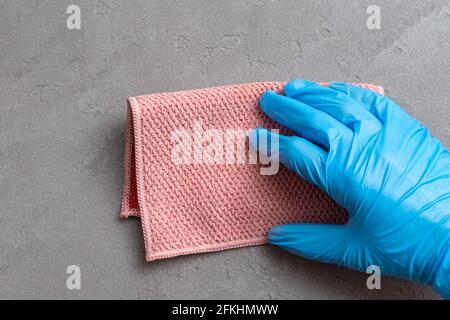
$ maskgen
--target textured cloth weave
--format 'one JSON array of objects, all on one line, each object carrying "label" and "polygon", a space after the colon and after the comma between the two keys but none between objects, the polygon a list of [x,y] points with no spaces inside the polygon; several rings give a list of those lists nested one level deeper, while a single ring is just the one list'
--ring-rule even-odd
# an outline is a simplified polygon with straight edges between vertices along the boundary
[{"label": "textured cloth weave", "polygon": [[[172,160],[173,142],[173,131],[181,129],[193,130],[194,123],[200,123],[204,129],[240,129],[249,130],[256,127],[278,129],[285,134],[290,134],[262,113],[259,106],[259,99],[262,93],[269,89],[282,93],[283,82],[261,82],[204,89],[156,94],[128,98],[128,120],[125,150],[125,173],[121,217],[136,216],[141,218],[145,244],[146,258],[149,261],[181,255],[208,252],[266,243],[266,235],[269,229],[278,224],[298,222],[321,223],[345,223],[347,217],[345,212],[321,191],[281,165],[277,174],[265,176],[260,174],[261,165],[249,164],[177,164]],[[383,89],[377,86],[366,84],[356,84],[381,93]]]}]

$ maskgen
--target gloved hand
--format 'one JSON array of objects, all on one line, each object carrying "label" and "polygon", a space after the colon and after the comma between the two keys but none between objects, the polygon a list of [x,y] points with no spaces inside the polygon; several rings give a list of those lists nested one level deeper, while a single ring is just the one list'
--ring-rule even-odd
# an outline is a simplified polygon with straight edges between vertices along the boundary
[{"label": "gloved hand", "polygon": [[[341,265],[365,272],[369,265],[379,265],[382,274],[411,279],[423,284],[429,284],[444,297],[450,298],[450,154],[437,139],[430,136],[429,131],[387,97],[362,88],[342,83],[331,83],[328,88],[309,81],[295,80],[284,86],[284,96],[268,91],[261,98],[260,103],[263,111],[271,118],[294,131],[298,136],[279,136],[279,150],[271,154],[267,143],[261,143],[259,152],[268,156],[278,156],[282,163],[308,181],[318,186],[347,211],[350,219],[346,225],[296,224],[280,225],[273,228],[268,235],[269,242],[306,258]],[[258,148],[258,140],[270,138],[271,132],[264,129],[254,129],[249,136],[253,148]]]}]

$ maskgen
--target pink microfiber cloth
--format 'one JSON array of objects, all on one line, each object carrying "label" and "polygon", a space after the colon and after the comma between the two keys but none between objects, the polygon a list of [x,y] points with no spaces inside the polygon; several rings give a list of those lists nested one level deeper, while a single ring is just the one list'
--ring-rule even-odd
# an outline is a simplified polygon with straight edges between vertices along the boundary
[{"label": "pink microfiber cloth", "polygon": [[[251,151],[246,159],[237,157],[238,148],[224,150],[223,154],[216,150],[212,162],[201,158],[211,147],[204,132],[215,133],[219,138],[219,145],[225,141],[230,132],[246,131],[258,127],[280,129],[282,133],[289,133],[263,114],[259,106],[259,98],[263,92],[270,89],[282,94],[283,82],[261,82],[195,90],[147,95],[129,98],[128,121],[125,150],[125,175],[121,217],[140,216],[144,235],[146,258],[149,261],[182,255],[214,251],[266,243],[266,235],[269,229],[275,225],[295,222],[324,223],[346,223],[347,214],[321,191],[281,165],[275,175],[261,175],[261,169],[267,165],[250,163]],[[382,94],[382,87],[366,84],[357,84]],[[185,152],[181,162],[173,154],[183,145]],[[248,148],[248,140],[244,146]]]}]

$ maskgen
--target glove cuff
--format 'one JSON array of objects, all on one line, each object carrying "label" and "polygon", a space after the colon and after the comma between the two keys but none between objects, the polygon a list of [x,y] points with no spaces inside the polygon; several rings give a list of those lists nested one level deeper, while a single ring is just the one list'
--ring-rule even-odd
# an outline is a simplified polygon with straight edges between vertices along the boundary
[{"label": "glove cuff", "polygon": [[448,244],[444,252],[443,257],[434,277],[432,285],[434,290],[438,293],[445,299],[450,300],[450,253],[449,246]]}]

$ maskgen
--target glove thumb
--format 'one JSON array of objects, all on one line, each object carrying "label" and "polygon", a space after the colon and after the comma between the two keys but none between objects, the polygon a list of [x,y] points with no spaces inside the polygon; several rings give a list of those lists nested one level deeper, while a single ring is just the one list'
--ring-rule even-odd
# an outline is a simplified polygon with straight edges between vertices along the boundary
[{"label": "glove thumb", "polygon": [[345,243],[345,239],[347,239],[347,231],[344,225],[318,224],[287,224],[275,226],[268,232],[268,239],[269,243],[276,245],[290,252],[308,259],[320,261],[326,263],[332,263],[342,265],[347,261],[348,256],[351,250],[347,250]]}]

